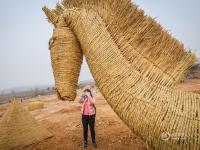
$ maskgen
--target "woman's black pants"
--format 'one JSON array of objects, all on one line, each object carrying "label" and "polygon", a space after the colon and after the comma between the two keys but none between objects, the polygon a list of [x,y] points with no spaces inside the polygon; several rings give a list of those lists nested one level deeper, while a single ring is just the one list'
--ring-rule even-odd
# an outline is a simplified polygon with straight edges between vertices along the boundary
[{"label": "woman's black pants", "polygon": [[88,125],[89,123],[91,135],[92,141],[93,142],[95,142],[95,131],[94,127],[95,123],[95,116],[94,115],[88,116],[90,115],[83,115],[82,113],[82,118],[83,130],[84,142],[85,142],[89,141],[87,140],[88,136]]}]

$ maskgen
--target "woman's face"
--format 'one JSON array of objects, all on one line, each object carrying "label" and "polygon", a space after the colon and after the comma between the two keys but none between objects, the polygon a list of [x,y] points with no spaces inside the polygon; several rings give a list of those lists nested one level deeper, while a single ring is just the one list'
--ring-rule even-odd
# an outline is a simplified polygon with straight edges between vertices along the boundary
[{"label": "woman's face", "polygon": [[84,93],[85,95],[89,95],[90,93],[86,91]]},{"label": "woman's face", "polygon": [[87,92],[87,91],[85,91],[84,93],[86,96]]}]

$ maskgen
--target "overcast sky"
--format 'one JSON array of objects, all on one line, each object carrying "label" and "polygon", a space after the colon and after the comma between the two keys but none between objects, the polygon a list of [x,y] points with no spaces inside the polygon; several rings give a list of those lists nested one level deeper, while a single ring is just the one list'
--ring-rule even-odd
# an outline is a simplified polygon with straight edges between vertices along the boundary
[{"label": "overcast sky", "polygon": [[[32,1],[26,0],[5,0],[1,2],[0,9],[0,81],[0,90],[5,89],[22,86],[37,85],[45,85],[54,84],[54,80],[51,67],[50,58],[48,47],[48,41],[52,33],[53,26],[46,21],[46,17],[40,9],[45,5],[51,8],[55,6],[58,1],[50,0],[36,0]],[[170,0],[166,1],[160,0],[135,0],[135,3],[139,5],[149,16],[156,17],[157,21],[161,23],[161,25],[171,32],[175,37],[184,43],[186,48],[190,48],[200,57],[200,42],[198,41],[200,38],[200,0]],[[93,79],[85,60],[83,61],[79,81],[89,80]]]}]

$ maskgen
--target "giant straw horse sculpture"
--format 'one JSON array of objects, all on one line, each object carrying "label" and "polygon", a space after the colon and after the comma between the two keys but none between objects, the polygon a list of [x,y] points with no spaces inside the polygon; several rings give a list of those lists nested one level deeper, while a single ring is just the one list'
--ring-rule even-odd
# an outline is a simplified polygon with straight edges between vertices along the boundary
[{"label": "giant straw horse sculpture", "polygon": [[[174,89],[174,87],[180,80],[187,68],[188,68],[197,61],[195,55],[185,50],[183,44],[174,38],[155,21],[151,17],[143,15],[145,13],[129,0],[64,0],[62,5],[58,3],[54,10],[50,10],[44,6],[43,10],[47,16],[49,21],[55,26],[53,35],[49,43],[53,70],[57,93],[60,99],[64,100],[73,101],[76,96],[77,83],[83,56],[84,55],[94,79],[98,87],[108,103],[115,112],[126,125],[136,134],[149,144],[153,149],[186,149],[200,149],[200,95],[189,92],[185,92]],[[170,138],[170,134],[177,134],[177,139]]]}]

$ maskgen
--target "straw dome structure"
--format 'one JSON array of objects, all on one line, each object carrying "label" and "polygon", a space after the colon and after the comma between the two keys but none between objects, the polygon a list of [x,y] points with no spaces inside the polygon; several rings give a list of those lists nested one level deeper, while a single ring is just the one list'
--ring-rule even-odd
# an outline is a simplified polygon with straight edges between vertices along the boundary
[{"label": "straw dome structure", "polygon": [[[58,43],[71,44],[67,47],[78,45],[74,48],[61,47],[61,44],[50,43],[50,49],[51,53],[53,70],[57,88],[62,100],[74,100],[74,97],[68,95],[68,97],[61,95],[67,91],[76,90],[71,88],[71,84],[76,85],[75,80],[72,81],[71,78],[77,79],[78,71],[80,67],[69,62],[74,58],[70,54],[63,59],[61,49],[66,52],[71,51],[80,52],[77,56],[77,60],[81,60],[84,55],[97,86],[110,106],[120,118],[131,130],[145,141],[154,149],[168,150],[175,149],[185,150],[190,149],[200,149],[200,106],[200,95],[189,92],[185,92],[174,89],[174,87],[180,80],[187,68],[188,68],[197,61],[195,55],[187,51],[181,43],[173,37],[149,16],[145,16],[143,11],[139,9],[136,5],[128,0],[64,0],[62,5],[58,4],[54,10],[50,10],[44,6],[43,10],[47,16],[49,21],[55,26],[54,33],[59,37],[70,35],[71,38],[61,39],[57,38],[53,40]],[[64,74],[58,75],[63,68],[64,61],[72,70],[76,69],[76,73],[68,77]],[[63,29],[63,33],[56,34],[55,30]],[[176,139],[169,137],[177,133]],[[64,86],[59,83],[61,82],[67,83]],[[51,48],[56,46],[55,50]],[[62,61],[62,63],[57,62]]]},{"label": "straw dome structure", "polygon": [[7,110],[0,121],[0,149],[3,150],[13,149],[22,147],[41,141],[45,139],[53,136],[50,132],[37,122],[34,118],[29,112],[29,111],[22,107],[19,101],[15,100],[11,102],[11,103],[7,109]]}]

